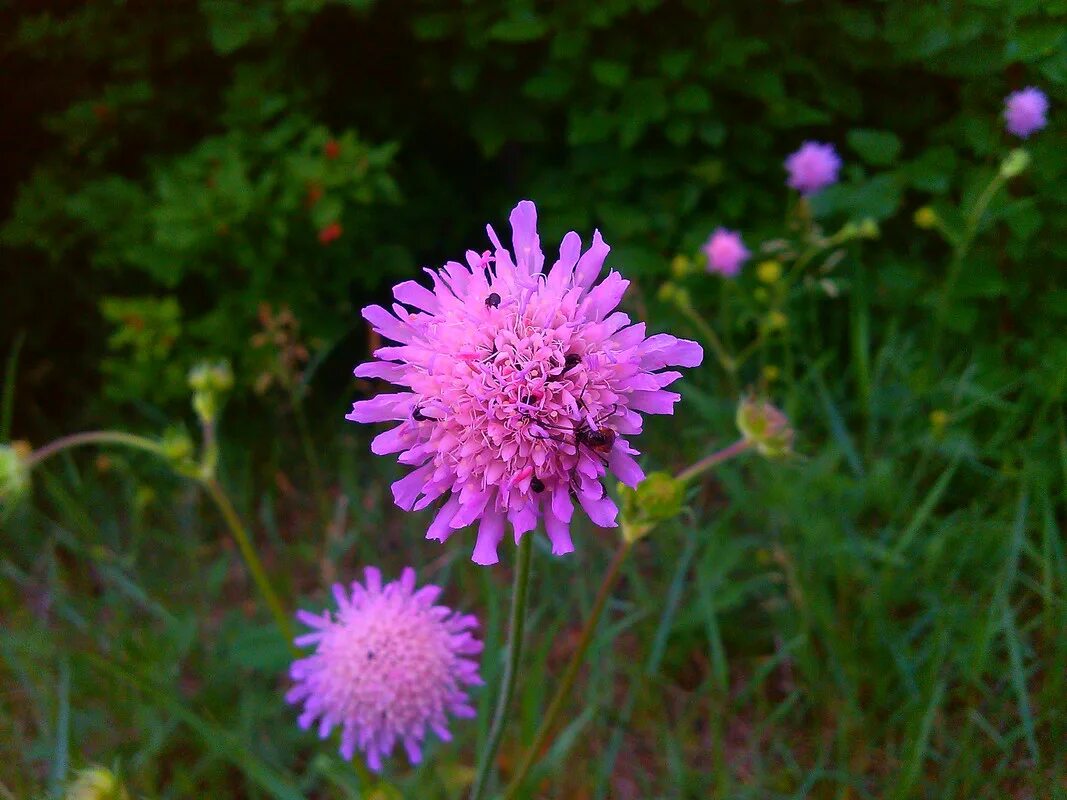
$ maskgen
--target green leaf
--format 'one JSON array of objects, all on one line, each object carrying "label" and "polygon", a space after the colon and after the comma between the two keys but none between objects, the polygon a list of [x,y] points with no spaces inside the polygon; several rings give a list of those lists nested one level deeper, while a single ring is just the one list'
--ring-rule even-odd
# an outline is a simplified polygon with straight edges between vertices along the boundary
[{"label": "green leaf", "polygon": [[894,162],[899,155],[902,145],[900,139],[892,132],[867,129],[853,129],[847,133],[847,140],[850,146],[858,155],[868,163],[875,166],[886,166]]},{"label": "green leaf", "polygon": [[489,38],[499,41],[514,42],[522,42],[533,41],[544,36],[548,30],[547,25],[542,19],[532,13],[528,13],[521,16],[499,21],[490,28],[488,34]]},{"label": "green leaf", "polygon": [[630,71],[629,66],[623,62],[601,59],[593,62],[591,69],[593,76],[599,83],[612,88],[619,88],[626,84]]}]

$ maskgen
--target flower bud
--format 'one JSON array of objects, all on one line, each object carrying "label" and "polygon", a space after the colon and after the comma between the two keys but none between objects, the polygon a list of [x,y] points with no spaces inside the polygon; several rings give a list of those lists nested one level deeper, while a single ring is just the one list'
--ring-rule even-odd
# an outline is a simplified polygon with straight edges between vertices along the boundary
[{"label": "flower bud", "polygon": [[185,430],[177,428],[170,428],[164,432],[161,442],[162,454],[178,474],[191,475],[196,472],[195,455],[195,446],[192,440]]},{"label": "flower bud", "polygon": [[80,772],[74,782],[69,785],[64,796],[64,800],[128,800],[129,796],[125,788],[111,771],[102,767],[91,767]]},{"label": "flower bud", "polygon": [[29,446],[24,442],[16,442],[10,445],[0,445],[0,508],[5,509],[14,505],[25,493],[29,486],[29,470],[26,464],[26,459],[30,452]]},{"label": "flower bud", "polygon": [[794,437],[794,432],[785,414],[765,400],[752,396],[748,396],[742,400],[737,409],[736,424],[745,440],[762,455],[768,458],[781,458],[791,454]]},{"label": "flower bud", "polygon": [[663,302],[672,302],[676,295],[678,288],[673,282],[668,281],[662,284],[659,288],[657,294],[658,299]]},{"label": "flower bud", "polygon": [[773,310],[768,313],[764,321],[765,326],[768,331],[776,331],[784,329],[788,326],[788,317],[782,312],[778,310]]},{"label": "flower bud", "polygon": [[1000,174],[1003,178],[1008,179],[1014,178],[1027,169],[1031,160],[1030,154],[1024,148],[1016,148],[1010,152],[1001,164],[1000,169]]},{"label": "flower bud", "polygon": [[940,220],[936,211],[931,206],[923,206],[916,211],[913,218],[914,224],[921,229],[932,229],[936,227]]},{"label": "flower bud", "polygon": [[760,282],[767,284],[772,284],[776,282],[780,279],[782,272],[781,264],[775,260],[766,260],[761,262],[757,266],[757,276]]},{"label": "flower bud", "polygon": [[223,359],[215,363],[203,362],[196,365],[189,373],[188,382],[194,393],[192,401],[193,408],[203,425],[214,423],[221,408],[224,395],[233,387],[234,379],[229,363]]},{"label": "flower bud", "polygon": [[621,531],[624,541],[631,543],[637,541],[650,533],[658,523],[668,520],[680,513],[684,505],[685,483],[666,472],[652,472],[634,490],[620,484],[619,490],[622,501],[621,524]]},{"label": "flower bud", "polygon": [[929,419],[932,433],[934,437],[939,439],[943,437],[946,429],[950,420],[949,414],[944,409],[936,409],[930,412]]},{"label": "flower bud", "polygon": [[672,276],[676,279],[681,279],[686,277],[692,270],[692,262],[690,258],[683,254],[678,254],[672,260],[670,266]]},{"label": "flower bud", "polygon": [[880,235],[880,229],[878,223],[872,218],[864,218],[859,224],[857,232],[860,238],[869,239],[877,239]]}]

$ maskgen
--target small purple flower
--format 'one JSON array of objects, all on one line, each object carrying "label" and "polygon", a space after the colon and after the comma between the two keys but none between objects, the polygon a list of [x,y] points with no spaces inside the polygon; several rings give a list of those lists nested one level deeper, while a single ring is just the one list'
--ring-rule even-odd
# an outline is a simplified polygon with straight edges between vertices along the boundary
[{"label": "small purple flower", "polygon": [[1046,115],[1049,107],[1049,102],[1046,94],[1036,87],[1028,87],[1019,91],[1013,92],[1006,97],[1003,115],[1006,123],[1006,129],[1011,133],[1021,138],[1027,138],[1033,133],[1044,128],[1047,123]]},{"label": "small purple flower", "polygon": [[784,165],[789,174],[788,185],[805,196],[810,195],[838,181],[838,172],[842,163],[832,144],[807,141],[794,153],[787,158]]},{"label": "small purple flower", "polygon": [[750,252],[745,246],[739,233],[722,228],[718,228],[711,235],[703,248],[708,260],[708,271],[719,273],[726,277],[733,277],[738,274],[744,262],[750,258]]},{"label": "small purple flower", "polygon": [[378,772],[398,741],[402,742],[413,765],[420,761],[422,744],[428,727],[444,741],[451,740],[445,713],[467,718],[475,716],[464,687],[481,684],[477,663],[468,657],[480,653],[483,646],[470,631],[479,624],[474,616],[457,614],[447,607],[433,604],[442,590],[432,584],[415,591],[415,570],[405,567],[399,580],[383,585],[379,569],[365,568],[365,586],[354,580],[350,594],[338,583],[332,589],[339,610],[318,615],[299,610],[296,617],[314,630],[294,639],[298,646],[315,645],[315,653],[293,663],[289,672],[296,685],[285,695],[288,702],[304,706],[298,722],[305,730],[317,721],[319,737],[324,739],[336,725],[342,727],[340,754],[350,760],[357,748],[364,752],[368,766]]}]

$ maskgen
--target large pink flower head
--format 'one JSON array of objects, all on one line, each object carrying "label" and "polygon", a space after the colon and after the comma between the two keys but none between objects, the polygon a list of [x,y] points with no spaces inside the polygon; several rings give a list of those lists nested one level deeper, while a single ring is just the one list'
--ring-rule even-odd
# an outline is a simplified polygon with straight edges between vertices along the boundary
[{"label": "large pink flower head", "polygon": [[1004,116],[1007,130],[1011,133],[1022,138],[1027,138],[1033,133],[1045,127],[1047,123],[1046,115],[1049,107],[1049,102],[1046,94],[1036,87],[1029,87],[1009,94],[1005,100]]},{"label": "large pink flower head", "polygon": [[446,496],[428,529],[427,538],[444,541],[457,529],[479,522],[472,559],[478,564],[496,564],[498,545],[509,522],[516,542],[542,519],[556,555],[573,551],[569,528],[576,499],[595,525],[614,527],[617,509],[600,482],[609,469],[626,485],[635,486],[644,476],[625,437],[640,433],[643,413],[671,414],[679,395],[663,389],[682,375],[666,366],[697,366],[703,357],[699,344],[660,333],[646,338],[644,323],[633,324],[625,313],[614,311],[629,283],[613,270],[597,284],[608,249],[598,231],[584,254],[579,236],[571,231],[562,240],[558,261],[545,273],[533,202],[523,201],[511,213],[513,253],[504,247],[491,227],[486,228],[495,250],[479,254],[468,250],[466,265],[449,261],[442,270],[428,270],[433,289],[408,281],[395,287],[393,313],[377,305],[362,312],[380,334],[399,343],[376,350],[376,359],[355,369],[356,376],[384,378],[404,389],[356,403],[347,418],[359,422],[396,421],[396,426],[374,438],[371,449],[377,454],[400,453],[399,462],[417,467],[392,487],[399,507],[419,510]]},{"label": "large pink flower head", "polygon": [[475,616],[457,614],[447,607],[433,604],[442,590],[431,584],[415,590],[415,570],[405,567],[399,580],[383,586],[380,571],[369,566],[365,571],[365,585],[353,581],[350,594],[339,583],[332,588],[338,611],[316,615],[300,610],[297,617],[314,630],[295,639],[297,646],[315,645],[315,653],[292,664],[290,674],[295,684],[285,698],[291,703],[304,705],[298,723],[307,730],[317,719],[319,736],[325,738],[336,725],[342,728],[340,751],[343,757],[351,760],[357,748],[364,752],[369,768],[378,771],[399,740],[413,764],[420,762],[422,742],[429,727],[444,741],[451,739],[445,716],[474,717],[464,686],[481,684],[477,663],[467,657],[481,652],[483,645],[469,631],[478,625]]},{"label": "large pink flower head", "polygon": [[788,185],[804,195],[809,195],[837,182],[841,161],[832,144],[826,144],[812,141],[808,141],[786,159],[785,167],[789,174]]}]

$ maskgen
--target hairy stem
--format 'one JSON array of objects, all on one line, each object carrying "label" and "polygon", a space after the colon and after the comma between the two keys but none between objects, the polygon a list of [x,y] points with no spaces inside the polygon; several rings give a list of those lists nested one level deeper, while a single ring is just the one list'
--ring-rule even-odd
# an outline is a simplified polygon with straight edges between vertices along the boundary
[{"label": "hairy stem", "polygon": [[509,800],[515,796],[546,743],[576,678],[608,599],[618,579],[621,567],[632,550],[633,543],[623,541],[615,552],[597,591],[591,611],[582,629],[577,647],[573,653],[540,725],[515,774],[504,793],[504,799]]},{"label": "hairy stem", "polygon": [[65,436],[55,440],[47,445],[33,451],[26,460],[26,469],[32,469],[49,458],[65,450],[80,446],[95,444],[111,444],[129,447],[160,455],[164,454],[160,444],[152,439],[119,431],[90,431]]},{"label": "hairy stem", "polygon": [[488,787],[503,734],[511,699],[514,691],[523,644],[527,597],[531,563],[532,533],[526,533],[520,541],[514,577],[509,625],[509,638],[507,648],[507,656],[498,699],[485,749],[482,755],[468,800],[481,800]]},{"label": "hairy stem", "polygon": [[751,444],[746,439],[741,439],[731,445],[700,460],[678,473],[676,478],[681,481],[688,481],[697,476],[750,448]]}]

